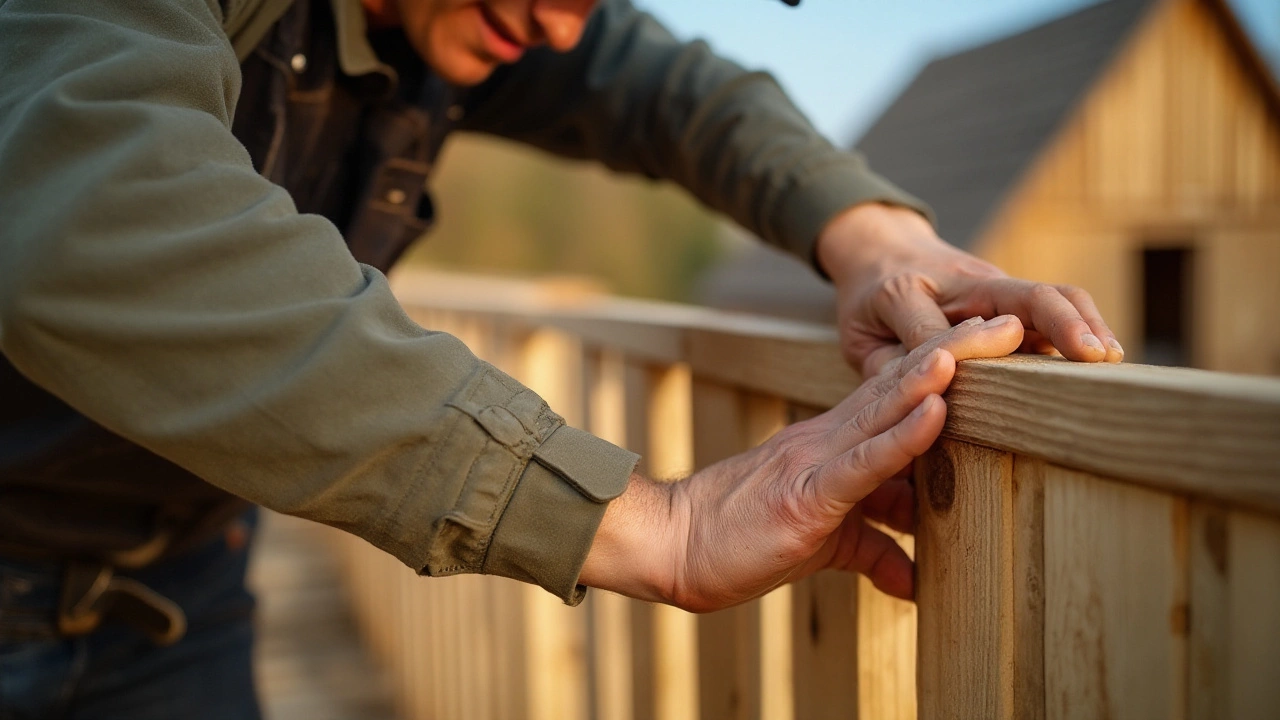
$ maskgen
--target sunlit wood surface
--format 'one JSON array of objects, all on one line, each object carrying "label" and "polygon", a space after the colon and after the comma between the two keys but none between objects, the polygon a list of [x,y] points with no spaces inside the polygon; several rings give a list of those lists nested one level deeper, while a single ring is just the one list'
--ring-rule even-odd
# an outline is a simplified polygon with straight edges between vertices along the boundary
[{"label": "sunlit wood surface", "polygon": [[305,520],[264,512],[249,578],[259,600],[256,670],[265,720],[393,720],[397,717],[388,685],[362,649],[332,554],[324,545],[329,541],[325,530]]}]

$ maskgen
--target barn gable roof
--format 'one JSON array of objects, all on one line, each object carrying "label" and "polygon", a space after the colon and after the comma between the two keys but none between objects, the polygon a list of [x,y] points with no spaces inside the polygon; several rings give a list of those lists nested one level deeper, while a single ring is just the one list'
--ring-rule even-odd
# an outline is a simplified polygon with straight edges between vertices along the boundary
[{"label": "barn gable roof", "polygon": [[940,235],[959,247],[970,248],[994,211],[1113,59],[1152,3],[1148,0],[1109,0],[1003,39],[930,62],[856,144],[877,172],[931,203],[937,213]]}]

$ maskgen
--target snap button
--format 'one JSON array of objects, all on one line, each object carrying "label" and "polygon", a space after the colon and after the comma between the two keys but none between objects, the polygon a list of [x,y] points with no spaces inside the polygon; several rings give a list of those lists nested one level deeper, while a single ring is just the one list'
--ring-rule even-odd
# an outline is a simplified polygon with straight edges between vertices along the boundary
[{"label": "snap button", "polygon": [[304,72],[307,66],[308,61],[306,55],[299,53],[294,55],[293,55],[290,61],[290,65],[293,71],[300,74]]},{"label": "snap button", "polygon": [[397,205],[404,203],[406,199],[406,194],[402,189],[394,188],[388,191],[385,196],[385,200],[389,203]]}]

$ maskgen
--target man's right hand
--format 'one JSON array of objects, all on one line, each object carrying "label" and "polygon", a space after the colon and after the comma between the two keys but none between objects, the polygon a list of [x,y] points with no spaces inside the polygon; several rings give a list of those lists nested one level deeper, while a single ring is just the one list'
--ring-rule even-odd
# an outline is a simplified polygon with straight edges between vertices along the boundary
[{"label": "man's right hand", "polygon": [[836,407],[814,418],[788,427],[758,447],[708,467],[678,483],[663,485],[634,476],[626,492],[609,506],[582,571],[580,582],[638,598],[669,603],[697,613],[733,606],[826,568],[860,571],[887,593],[908,599],[914,595],[911,560],[890,537],[866,523],[868,518],[908,532],[914,524],[914,501],[908,480],[911,463],[934,443],[942,429],[946,410],[941,396],[952,379],[957,360],[1008,355],[1023,342],[1023,327],[1015,316],[1002,316],[986,322],[965,322],[886,366]]}]

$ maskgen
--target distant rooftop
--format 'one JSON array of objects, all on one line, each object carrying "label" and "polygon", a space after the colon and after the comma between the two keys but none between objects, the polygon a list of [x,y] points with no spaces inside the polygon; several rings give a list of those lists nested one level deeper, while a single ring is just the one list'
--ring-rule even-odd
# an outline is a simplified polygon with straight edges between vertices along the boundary
[{"label": "distant rooftop", "polygon": [[1110,0],[992,43],[931,61],[856,144],[876,171],[930,203],[937,212],[940,236],[961,247],[970,248],[993,212],[1111,62],[1149,6],[1149,0]]}]

